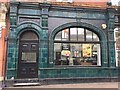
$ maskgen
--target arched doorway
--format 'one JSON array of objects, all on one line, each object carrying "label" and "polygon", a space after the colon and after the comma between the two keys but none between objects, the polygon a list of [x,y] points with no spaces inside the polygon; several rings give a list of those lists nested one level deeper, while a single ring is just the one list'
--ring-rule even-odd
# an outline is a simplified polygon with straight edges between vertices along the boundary
[{"label": "arched doorway", "polygon": [[20,36],[19,43],[19,55],[18,66],[17,77],[20,78],[37,78],[38,76],[38,57],[39,53],[38,55],[39,47],[38,48],[39,44],[39,39],[35,32],[31,31],[27,31],[23,32]]}]

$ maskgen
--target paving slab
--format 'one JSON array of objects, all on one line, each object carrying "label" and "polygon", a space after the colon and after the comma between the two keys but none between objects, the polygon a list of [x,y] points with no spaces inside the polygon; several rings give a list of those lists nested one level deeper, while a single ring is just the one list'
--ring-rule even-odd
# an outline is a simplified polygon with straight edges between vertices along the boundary
[{"label": "paving slab", "polygon": [[74,89],[85,90],[120,90],[119,88],[120,84],[120,83],[116,82],[101,82],[99,83],[84,83],[70,84],[62,84],[48,85],[33,86],[27,86],[13,87],[9,87],[1,89],[3,90],[45,90],[43,89],[48,90],[54,90],[52,89],[57,90],[59,89],[62,90],[60,89],[65,90],[70,90]]}]

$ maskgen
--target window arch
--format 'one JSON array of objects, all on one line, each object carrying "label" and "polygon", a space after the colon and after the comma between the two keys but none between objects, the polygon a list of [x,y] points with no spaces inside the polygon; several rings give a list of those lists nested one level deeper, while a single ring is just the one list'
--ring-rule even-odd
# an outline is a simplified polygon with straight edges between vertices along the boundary
[{"label": "window arch", "polygon": [[82,28],[73,27],[71,28],[67,28],[58,32],[55,36],[54,39],[54,61],[55,65],[88,65],[86,66],[91,65],[101,65],[100,54],[100,40],[97,34],[89,30],[90,29]]}]

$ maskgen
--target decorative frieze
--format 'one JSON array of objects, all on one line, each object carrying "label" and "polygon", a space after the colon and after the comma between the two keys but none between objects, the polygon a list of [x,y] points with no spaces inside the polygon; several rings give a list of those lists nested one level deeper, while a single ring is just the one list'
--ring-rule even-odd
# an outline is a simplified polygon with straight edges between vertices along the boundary
[{"label": "decorative frieze", "polygon": [[36,22],[34,23],[40,24],[40,18],[27,17],[19,17],[19,23],[33,21],[31,22]]}]

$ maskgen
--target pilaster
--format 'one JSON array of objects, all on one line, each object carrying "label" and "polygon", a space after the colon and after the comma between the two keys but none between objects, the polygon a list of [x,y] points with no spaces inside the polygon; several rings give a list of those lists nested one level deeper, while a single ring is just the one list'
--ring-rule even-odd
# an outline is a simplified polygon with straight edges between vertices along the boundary
[{"label": "pilaster", "polygon": [[42,38],[39,40],[41,40],[40,43],[41,51],[41,55],[40,59],[41,57],[40,68],[44,68],[48,66],[48,53],[49,55],[48,50],[48,44],[49,46],[48,37],[48,17],[49,13],[48,15],[49,11],[49,5],[47,4],[40,4],[41,10],[42,10],[41,15],[41,20],[42,34]]},{"label": "pilaster", "polygon": [[109,57],[108,55],[109,61],[109,66],[111,67],[115,67],[116,66],[115,53],[115,46],[114,33],[114,27],[115,19],[114,15],[115,13],[114,9],[110,8],[107,9],[108,13],[107,11],[108,21],[107,22],[108,26],[107,24],[108,28],[107,26],[108,41],[108,51]]}]

